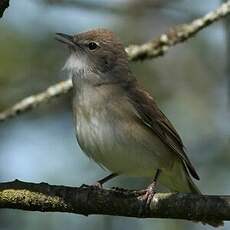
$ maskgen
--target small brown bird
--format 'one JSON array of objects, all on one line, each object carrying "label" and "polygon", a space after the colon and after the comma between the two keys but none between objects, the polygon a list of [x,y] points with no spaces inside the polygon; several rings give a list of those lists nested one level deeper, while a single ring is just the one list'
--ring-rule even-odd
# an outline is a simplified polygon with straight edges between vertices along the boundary
[{"label": "small brown bird", "polygon": [[[107,181],[112,178],[119,175],[123,175],[143,177],[154,177],[153,182],[148,187],[144,196],[147,204],[150,202],[155,192],[157,179],[158,181],[173,191],[183,192],[200,193],[197,187],[192,180],[191,176],[196,179],[200,179],[191,162],[185,153],[184,146],[180,137],[171,123],[161,111],[154,100],[139,84],[129,68],[127,54],[121,41],[110,31],[106,29],[98,29],[73,35],[75,36],[58,33],[57,39],[66,44],[70,48],[71,54],[66,63],[64,68],[68,70],[72,79],[74,92],[73,102],[73,106],[76,134],[78,142],[84,152],[99,164],[113,173],[97,182],[100,186]],[[213,222],[212,225],[217,226],[222,222]]]}]

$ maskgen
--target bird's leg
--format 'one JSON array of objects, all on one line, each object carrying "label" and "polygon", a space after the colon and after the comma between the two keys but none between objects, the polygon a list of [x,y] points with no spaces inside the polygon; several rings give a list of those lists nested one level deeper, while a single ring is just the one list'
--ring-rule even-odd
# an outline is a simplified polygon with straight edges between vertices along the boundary
[{"label": "bird's leg", "polygon": [[80,187],[83,188],[92,186],[94,187],[101,188],[99,189],[103,188],[103,184],[113,178],[119,175],[116,173],[112,173],[107,176],[97,181],[95,184],[91,185],[82,184]]},{"label": "bird's leg", "polygon": [[116,173],[112,173],[107,176],[97,181],[94,185],[95,186],[99,188],[102,188],[104,183],[117,176],[119,175]]},{"label": "bird's leg", "polygon": [[143,196],[142,197],[143,201],[145,202],[144,205],[144,211],[148,209],[152,200],[153,197],[156,192],[157,181],[159,177],[161,171],[159,170],[161,169],[157,169],[156,173],[152,182],[144,191],[145,192]]}]

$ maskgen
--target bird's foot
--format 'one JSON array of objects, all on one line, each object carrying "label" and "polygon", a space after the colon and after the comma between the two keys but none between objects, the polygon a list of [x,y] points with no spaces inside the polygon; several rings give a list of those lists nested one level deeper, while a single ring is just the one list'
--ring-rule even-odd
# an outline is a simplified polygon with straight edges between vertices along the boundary
[{"label": "bird's foot", "polygon": [[101,183],[97,181],[97,182],[93,184],[93,187],[100,189],[103,189],[103,187],[102,183]]},{"label": "bird's foot", "polygon": [[148,186],[147,189],[138,191],[136,192],[140,194],[140,197],[143,202],[143,204],[140,211],[140,216],[142,216],[146,214],[150,209],[150,205],[153,198],[156,192],[156,183],[154,182]]},{"label": "bird's foot", "polygon": [[83,184],[80,186],[78,187],[81,188],[89,188],[90,186],[91,185]]},{"label": "bird's foot", "polygon": [[82,188],[89,188],[98,189],[102,189],[103,187],[101,183],[99,182],[97,182],[91,185],[83,184],[79,187]]}]

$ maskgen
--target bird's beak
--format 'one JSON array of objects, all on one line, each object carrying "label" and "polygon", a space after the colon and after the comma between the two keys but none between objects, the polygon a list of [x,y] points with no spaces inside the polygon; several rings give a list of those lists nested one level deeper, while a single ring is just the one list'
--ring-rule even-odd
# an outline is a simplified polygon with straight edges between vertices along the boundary
[{"label": "bird's beak", "polygon": [[75,42],[74,44],[73,36],[71,35],[69,35],[61,33],[56,33],[55,39],[58,41],[71,46],[76,46]]}]

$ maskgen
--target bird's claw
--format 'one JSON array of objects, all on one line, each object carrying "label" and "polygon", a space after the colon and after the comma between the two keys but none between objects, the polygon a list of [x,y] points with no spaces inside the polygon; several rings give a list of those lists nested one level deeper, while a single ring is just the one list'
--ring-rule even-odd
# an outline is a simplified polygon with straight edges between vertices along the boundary
[{"label": "bird's claw", "polygon": [[96,182],[96,183],[92,185],[83,184],[79,187],[82,188],[88,188],[101,189],[103,188],[102,184],[101,184],[98,182]]},{"label": "bird's claw", "polygon": [[156,192],[155,189],[155,184],[151,184],[147,189],[138,191],[141,197],[141,199],[143,202],[142,206],[139,213],[141,217],[142,216],[145,215],[147,211],[148,213],[150,209],[150,205],[153,198]]},{"label": "bird's claw", "polygon": [[90,186],[91,185],[83,184],[78,188],[89,188]]}]

